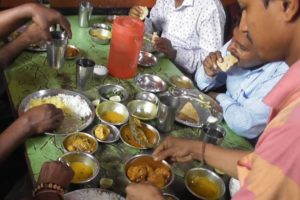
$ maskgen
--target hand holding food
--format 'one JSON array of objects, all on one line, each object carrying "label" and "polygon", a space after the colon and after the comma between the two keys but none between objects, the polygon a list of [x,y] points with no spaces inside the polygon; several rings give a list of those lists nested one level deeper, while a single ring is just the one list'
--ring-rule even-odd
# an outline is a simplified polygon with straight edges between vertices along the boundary
[{"label": "hand holding food", "polygon": [[191,161],[195,159],[199,159],[201,157],[201,153],[199,149],[201,149],[201,143],[198,141],[189,140],[185,139],[181,139],[169,136],[157,147],[153,154],[154,157],[158,160],[163,160],[169,157],[170,157],[172,161],[179,162],[186,162]]},{"label": "hand holding food", "polygon": [[159,52],[164,53],[170,60],[174,60],[176,57],[177,52],[173,47],[171,41],[166,38],[161,37],[157,37],[154,41],[154,45],[156,50]]},{"label": "hand holding food", "polygon": [[218,66],[223,72],[227,72],[232,66],[238,62],[238,60],[235,56],[231,55],[228,55],[223,58],[223,62],[221,62],[217,61]]},{"label": "hand holding food", "polygon": [[131,16],[137,18],[141,20],[144,20],[148,14],[149,12],[147,7],[143,6],[135,6],[131,8],[129,12],[129,16]]},{"label": "hand holding food", "polygon": [[216,52],[212,52],[207,56],[203,62],[204,70],[207,75],[211,77],[215,76],[221,70],[218,67],[217,61],[222,62],[223,60],[223,59],[220,52],[218,51]]},{"label": "hand holding food", "polygon": [[45,105],[38,106],[31,109],[21,115],[20,118],[27,120],[27,123],[30,128],[30,133],[33,134],[38,134],[43,133],[46,131],[53,130],[59,126],[64,118],[64,116],[62,110],[55,107],[54,105],[50,104],[43,104]]},{"label": "hand holding food", "polygon": [[161,191],[156,187],[150,184],[144,183],[134,184],[136,183],[130,183],[126,188],[126,192],[127,194],[126,199],[129,200],[153,200],[151,199],[160,200],[164,200],[164,198],[162,195]]}]

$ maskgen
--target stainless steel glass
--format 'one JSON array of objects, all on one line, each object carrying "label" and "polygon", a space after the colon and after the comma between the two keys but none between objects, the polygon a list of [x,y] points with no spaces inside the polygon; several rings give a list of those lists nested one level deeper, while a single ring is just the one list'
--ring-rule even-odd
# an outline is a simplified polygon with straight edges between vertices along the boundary
[{"label": "stainless steel glass", "polygon": [[171,96],[164,96],[160,97],[159,109],[157,118],[156,122],[156,126],[159,131],[164,132],[170,132],[173,128],[175,118],[178,105],[179,105],[179,101],[177,97]]},{"label": "stainless steel glass", "polygon": [[68,42],[68,38],[66,33],[61,31],[54,31],[50,32],[53,40],[51,42],[47,42],[47,55],[48,65],[51,67],[57,68],[57,69],[61,68],[64,64],[64,57],[66,49]]},{"label": "stainless steel glass", "polygon": [[90,23],[90,19],[92,14],[93,8],[93,7],[90,2],[86,1],[82,1],[80,4],[79,9],[79,26],[82,27],[89,27]]},{"label": "stainless steel glass", "polygon": [[96,63],[92,60],[85,58],[81,58],[76,61],[76,79],[77,89],[82,90],[86,90],[87,81],[92,78],[94,68],[95,64]]},{"label": "stainless steel glass", "polygon": [[215,144],[216,145],[220,145],[224,138],[226,134],[225,130],[223,128],[220,124],[214,123],[206,123],[202,128],[204,134],[203,137],[203,141],[207,143]]}]

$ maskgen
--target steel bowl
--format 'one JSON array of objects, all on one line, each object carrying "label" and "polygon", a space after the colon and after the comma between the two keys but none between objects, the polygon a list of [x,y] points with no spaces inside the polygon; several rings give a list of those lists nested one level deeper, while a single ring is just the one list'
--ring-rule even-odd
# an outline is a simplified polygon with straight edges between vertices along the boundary
[{"label": "steel bowl", "polygon": [[151,53],[143,51],[140,51],[139,56],[138,63],[140,66],[147,67],[151,67],[157,64],[158,60],[156,56]]},{"label": "steel bowl", "polygon": [[[104,124],[97,124],[97,125],[93,127],[92,132],[92,133],[99,142],[104,143],[111,143],[115,142],[119,139],[120,135],[120,132],[117,127],[113,126],[114,125]],[[108,127],[110,131],[110,133],[107,139],[106,140],[102,140],[96,136],[95,131],[98,126],[101,126],[99,125],[104,125],[108,126]]]},{"label": "steel bowl", "polygon": [[70,60],[73,59],[78,58],[80,55],[80,50],[74,45],[68,45],[66,49],[65,56],[65,58]]},{"label": "steel bowl", "polygon": [[[74,132],[65,137],[63,141],[63,147],[65,152],[75,152],[75,151],[79,152],[83,152],[91,154],[95,153],[98,149],[98,143],[96,139],[96,138],[91,135],[87,133],[81,132]],[[69,148],[72,148],[72,139],[76,138],[74,137],[79,137],[83,139],[87,139],[90,144],[94,144],[95,148],[88,151],[81,151],[76,149],[72,150]]]},{"label": "steel bowl", "polygon": [[110,26],[106,23],[95,23],[93,24],[92,24],[91,28],[96,29],[98,28],[102,29],[111,30]]},{"label": "steel bowl", "polygon": [[[105,101],[109,100],[119,102],[123,102],[127,100],[129,96],[127,91],[121,86],[119,85],[108,84],[100,87],[98,91],[100,96],[100,99]],[[120,101],[117,101],[111,98],[112,96],[110,95],[116,96],[120,96]],[[114,95],[115,93],[116,95]]]},{"label": "steel bowl", "polygon": [[[224,194],[226,189],[225,186],[224,182],[217,174],[210,170],[203,168],[193,168],[188,171],[185,176],[185,185],[188,190],[195,196],[198,198],[206,200],[207,199],[220,199]],[[193,185],[200,185],[201,183],[197,183],[197,180],[195,180],[199,177],[200,178],[204,178],[208,181],[210,181],[210,183],[215,184],[217,192],[213,197],[203,196],[201,194],[197,194],[193,189]],[[202,186],[198,188],[205,188],[202,183]]]},{"label": "steel bowl", "polygon": [[45,90],[40,90],[29,95],[23,99],[19,106],[18,113],[20,115],[28,110],[28,107],[31,99],[48,97],[57,96],[58,94],[62,94],[74,96],[74,97],[78,96],[87,103],[88,106],[91,111],[91,114],[86,117],[82,119],[82,123],[80,124],[76,124],[76,126],[73,125],[75,124],[70,124],[70,127],[66,127],[66,130],[63,130],[59,132],[58,131],[50,132],[52,133],[47,132],[46,134],[54,135],[59,134],[63,135],[66,134],[72,133],[76,131],[80,131],[84,129],[90,125],[92,123],[95,116],[95,109],[93,105],[88,98],[81,94],[76,92],[62,89],[47,89]]},{"label": "steel bowl", "polygon": [[[151,143],[152,145],[148,147],[144,147],[138,143],[132,135],[130,129],[129,124],[127,124],[123,125],[120,129],[120,137],[123,142],[127,145],[133,148],[138,149],[146,149],[155,148],[159,143],[160,139],[160,135],[157,129],[150,125],[145,123],[141,123],[143,127],[148,130],[146,133],[147,138],[148,138],[152,137],[150,136],[151,132],[153,137],[154,136],[151,140]],[[130,133],[130,135],[126,135],[126,133]]]},{"label": "steel bowl", "polygon": [[155,118],[156,118],[158,110],[158,106],[155,104],[148,101],[142,100],[131,100],[127,105],[128,110],[130,114],[132,116],[142,120],[151,120]]},{"label": "steel bowl", "polygon": [[141,93],[137,93],[135,97],[138,100],[143,100],[148,101],[156,105],[160,104],[159,103],[159,100],[157,96],[153,93],[147,92],[139,92]]},{"label": "steel bowl", "polygon": [[76,181],[72,180],[71,183],[78,184],[82,184],[87,183],[94,179],[98,174],[100,169],[100,166],[98,161],[95,157],[90,154],[82,152],[70,152],[68,153],[67,153],[58,158],[59,161],[63,162],[72,167],[71,163],[74,162],[79,162],[83,163],[91,168],[93,172],[92,176],[84,180],[80,181]]},{"label": "steel bowl", "polygon": [[165,81],[161,78],[158,76],[150,74],[144,74],[142,75],[138,75],[135,80],[136,85],[140,87],[142,90],[155,93],[162,92],[166,91],[167,89],[167,85]]},{"label": "steel bowl", "polygon": [[182,89],[192,89],[194,87],[193,84],[192,80],[187,77],[183,75],[173,75],[175,76],[171,76],[169,82],[170,80],[170,84],[175,87]]},{"label": "steel bowl", "polygon": [[93,28],[93,27],[89,29],[89,34],[91,38],[95,43],[104,45],[109,43],[111,38],[111,32],[110,27],[106,24],[101,24],[101,26]]},{"label": "steel bowl", "polygon": [[94,68],[93,72],[94,74],[95,75],[99,77],[103,77],[107,75],[108,74],[108,70],[107,67],[106,67],[102,65],[95,65]]},{"label": "steel bowl", "polygon": [[[129,113],[127,109],[123,104],[111,101],[107,101],[100,103],[96,108],[96,114],[99,119],[100,120],[105,123],[113,125],[121,125],[127,122],[129,117]],[[111,112],[111,111],[123,116],[124,120],[119,122],[114,122],[108,121],[103,118],[103,114],[104,114],[107,112]]]},{"label": "steel bowl", "polygon": [[155,161],[153,157],[151,155],[145,154],[140,154],[134,156],[128,160],[126,162],[124,168],[124,172],[129,182],[131,182],[129,177],[128,176],[128,169],[133,165],[139,165],[139,164],[143,165],[147,164],[151,167],[155,169],[156,169],[159,167],[163,167],[168,169],[170,173],[170,177],[168,178],[167,182],[161,189],[167,188],[173,181],[174,179],[174,174],[171,167],[165,160],[159,161]]}]

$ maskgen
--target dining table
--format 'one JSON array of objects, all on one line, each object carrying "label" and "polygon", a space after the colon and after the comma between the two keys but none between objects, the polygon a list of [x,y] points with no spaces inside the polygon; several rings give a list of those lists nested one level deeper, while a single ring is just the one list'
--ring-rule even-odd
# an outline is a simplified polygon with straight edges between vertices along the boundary
[{"label": "dining table", "polygon": [[[135,83],[134,78],[128,79],[120,79],[110,76],[112,75],[100,76],[94,74],[87,84],[87,90],[78,90],[76,87],[76,61],[73,59],[69,60],[65,60],[63,68],[57,69],[49,67],[47,63],[47,52],[36,52],[24,50],[4,72],[5,81],[12,108],[17,113],[21,101],[30,94],[43,89],[64,89],[77,92],[85,96],[91,101],[99,99],[99,87],[105,84],[116,84],[125,88],[128,92],[131,99],[133,99],[136,93],[142,91]],[[86,184],[80,185],[71,185],[69,190],[81,188],[90,188],[101,187],[98,181],[102,178],[108,178],[113,180],[113,185],[108,189],[125,197],[125,188],[128,183],[124,170],[124,163],[133,156],[139,154],[151,154],[153,150],[143,150],[135,149],[118,140],[117,142],[108,144],[99,143],[99,147],[97,151],[94,155],[100,163],[100,169],[99,173],[95,179]],[[47,161],[56,160],[65,153],[62,147],[62,141],[65,136],[41,134],[43,135],[28,138],[25,143],[25,150],[28,168],[33,182],[37,180],[42,164]],[[108,66],[108,60],[110,45],[102,45],[93,42],[89,35],[89,28],[79,28],[78,15],[71,15],[67,17],[71,24],[73,34],[68,43],[74,45],[80,49],[81,57],[85,57],[94,60],[96,64],[101,65]],[[182,164],[176,163],[171,165],[175,178],[172,184],[163,191],[176,195],[179,199],[196,199],[186,188],[184,182],[184,176],[186,171],[191,168],[200,166],[200,162],[195,161]],[[138,67],[138,74],[151,74],[159,76],[168,83],[169,78],[174,75],[182,75],[182,72],[166,57],[159,55],[158,63],[154,66],[150,67]],[[249,150],[253,148],[251,144],[243,138],[237,135],[227,126],[225,122],[221,123],[226,131],[226,135],[220,146],[228,148]],[[161,139],[170,135],[182,138],[186,138],[198,140],[204,137],[201,128],[189,127],[175,122],[172,132],[166,133],[161,133]],[[108,23],[105,16],[97,15],[91,17],[91,23]],[[100,122],[96,116],[93,123],[83,131],[90,133],[93,126]]]}]

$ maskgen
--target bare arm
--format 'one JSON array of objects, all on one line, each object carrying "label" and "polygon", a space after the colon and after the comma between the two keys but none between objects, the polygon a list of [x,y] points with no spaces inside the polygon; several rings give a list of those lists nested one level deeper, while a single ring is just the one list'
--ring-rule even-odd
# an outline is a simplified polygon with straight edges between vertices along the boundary
[{"label": "bare arm", "polygon": [[[180,162],[187,162],[193,160],[202,160],[202,151],[201,151],[203,143],[201,141],[182,139],[177,138],[173,137],[167,137],[159,147],[154,151],[153,155],[159,160],[166,159],[164,158],[170,157],[173,161]],[[245,151],[225,149],[211,144],[207,144],[205,152],[205,160],[207,164],[215,168],[219,169],[223,171],[230,176],[237,177],[237,161],[243,157],[252,152]]]},{"label": "bare arm", "polygon": [[0,19],[1,17],[0,24],[0,28],[1,26],[0,33],[0,38],[4,38],[5,37],[18,28],[29,20],[31,19],[30,11],[30,7],[29,4],[23,4],[23,5],[9,9],[0,12]]},{"label": "bare arm", "polygon": [[22,115],[10,126],[0,135],[0,164],[21,144],[25,141],[27,137],[29,137],[34,134],[41,134],[47,130],[51,130],[59,126],[63,118],[62,111],[56,108],[52,105],[41,105],[43,106],[36,107],[28,111]]},{"label": "bare arm", "polygon": [[0,69],[3,69],[9,66],[14,59],[26,48],[31,44],[34,43],[47,40],[47,33],[40,28],[37,24],[33,23],[25,30],[25,32],[15,39],[3,46],[0,50]]},{"label": "bare arm", "polygon": [[3,38],[26,22],[31,20],[38,25],[45,31],[49,31],[50,26],[58,24],[67,32],[69,37],[73,36],[72,35],[70,27],[70,24],[65,17],[64,17],[58,12],[52,9],[47,8],[41,5],[33,3],[28,3],[0,12],[0,19],[1,17],[0,26],[0,38]]}]

